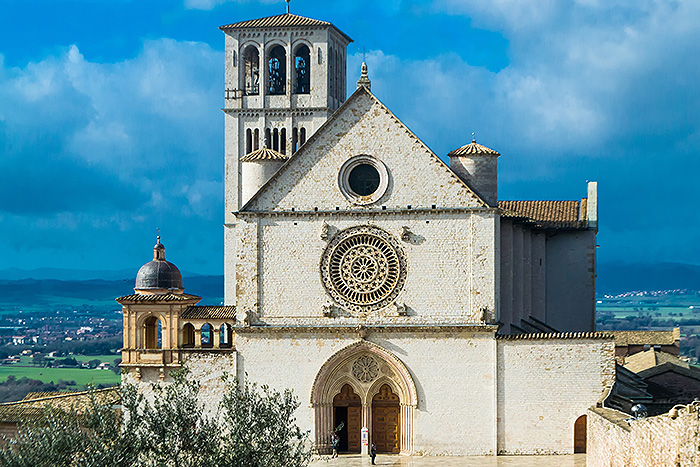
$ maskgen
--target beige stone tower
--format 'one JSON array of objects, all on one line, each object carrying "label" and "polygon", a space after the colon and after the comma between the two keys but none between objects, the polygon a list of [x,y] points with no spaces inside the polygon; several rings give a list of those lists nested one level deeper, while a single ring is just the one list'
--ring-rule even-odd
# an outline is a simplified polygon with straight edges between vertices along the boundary
[{"label": "beige stone tower", "polygon": [[[235,255],[231,231],[234,220],[233,212],[237,212],[247,201],[276,171],[286,158],[296,152],[346,99],[346,63],[347,47],[352,39],[328,22],[287,13],[280,15],[229,24],[219,27],[225,34],[225,178],[225,302],[230,305],[235,303],[234,283]],[[280,156],[262,159],[251,154],[266,147]]]}]

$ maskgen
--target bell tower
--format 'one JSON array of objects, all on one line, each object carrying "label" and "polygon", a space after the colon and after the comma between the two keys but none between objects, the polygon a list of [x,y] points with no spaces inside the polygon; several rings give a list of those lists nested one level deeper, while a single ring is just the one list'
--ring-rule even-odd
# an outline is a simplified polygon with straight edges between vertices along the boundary
[{"label": "bell tower", "polygon": [[[235,258],[233,232],[234,215],[256,191],[250,186],[260,187],[266,180],[245,181],[244,157],[265,147],[289,158],[340,106],[346,99],[346,68],[347,46],[353,40],[329,22],[286,13],[279,15],[229,24],[219,27],[225,33],[225,88],[224,92],[225,144],[225,302],[233,305],[235,301]],[[267,178],[273,174],[267,169]]]}]

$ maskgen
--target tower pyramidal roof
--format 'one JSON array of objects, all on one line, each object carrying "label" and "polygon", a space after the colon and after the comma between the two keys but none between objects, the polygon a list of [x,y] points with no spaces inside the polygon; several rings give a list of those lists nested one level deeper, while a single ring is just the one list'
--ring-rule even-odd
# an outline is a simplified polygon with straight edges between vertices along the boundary
[{"label": "tower pyramidal roof", "polygon": [[223,31],[237,29],[277,28],[290,27],[330,27],[334,29],[350,42],[354,41],[330,22],[315,19],[289,13],[282,14],[238,22],[220,26],[219,29]]}]

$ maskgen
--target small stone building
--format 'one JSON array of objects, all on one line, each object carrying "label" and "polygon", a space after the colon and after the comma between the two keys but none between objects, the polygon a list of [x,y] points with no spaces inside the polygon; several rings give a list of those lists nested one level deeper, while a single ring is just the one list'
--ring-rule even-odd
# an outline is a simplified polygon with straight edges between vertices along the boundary
[{"label": "small stone building", "polygon": [[330,23],[289,14],[224,25],[225,41],[225,306],[198,306],[199,297],[185,293],[179,270],[164,258],[164,248],[158,240],[153,259],[138,272],[134,294],[118,298],[124,309],[124,380],[142,383],[168,379],[169,370],[186,364],[202,384],[204,401],[214,407],[223,372],[279,388],[292,388],[302,403],[296,419],[322,452],[327,449],[331,433],[340,427],[341,452],[362,452],[373,441],[380,452],[470,455],[569,453],[585,431],[585,413],[611,388],[615,370],[615,350],[612,334],[594,332],[597,202],[596,183],[587,185],[587,198],[569,201],[499,201],[496,164],[501,154],[473,140],[447,154],[449,165],[436,155],[373,94],[366,64],[354,92],[346,101],[345,80],[346,48],[351,39]]}]

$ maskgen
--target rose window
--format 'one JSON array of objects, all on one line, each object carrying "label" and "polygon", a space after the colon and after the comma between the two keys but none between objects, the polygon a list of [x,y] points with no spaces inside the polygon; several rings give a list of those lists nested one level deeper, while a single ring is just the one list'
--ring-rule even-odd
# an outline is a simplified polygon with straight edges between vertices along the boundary
[{"label": "rose window", "polygon": [[343,306],[351,310],[361,312],[370,311],[384,307],[399,293],[405,281],[405,260],[396,241],[386,232],[375,227],[363,226],[345,230],[336,236],[322,256],[322,277],[324,285],[331,296]]},{"label": "rose window", "polygon": [[361,356],[353,363],[352,372],[353,376],[359,381],[365,383],[373,381],[379,374],[379,367],[375,359],[370,356]]}]

